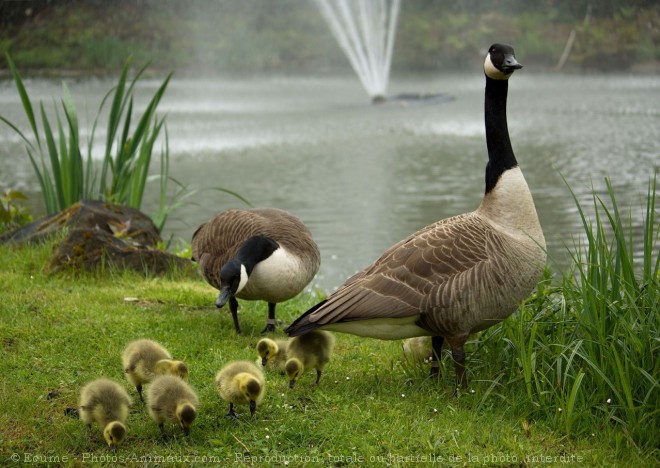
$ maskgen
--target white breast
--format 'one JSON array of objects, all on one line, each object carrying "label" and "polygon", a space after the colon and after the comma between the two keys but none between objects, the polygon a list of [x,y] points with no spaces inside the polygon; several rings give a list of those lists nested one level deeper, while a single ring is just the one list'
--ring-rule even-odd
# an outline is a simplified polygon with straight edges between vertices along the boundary
[{"label": "white breast", "polygon": [[311,280],[314,274],[307,271],[298,257],[292,254],[285,249],[281,247],[270,256],[256,265],[249,277],[247,284],[236,296],[241,299],[254,300],[263,300],[276,303],[287,300],[297,295]]}]

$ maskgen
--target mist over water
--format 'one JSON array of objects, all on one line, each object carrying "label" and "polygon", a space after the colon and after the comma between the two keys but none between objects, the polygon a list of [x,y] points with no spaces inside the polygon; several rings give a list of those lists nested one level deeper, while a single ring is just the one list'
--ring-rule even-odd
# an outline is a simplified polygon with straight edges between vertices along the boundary
[{"label": "mist over water", "polygon": [[[161,114],[167,114],[172,176],[199,192],[191,203],[176,211],[165,226],[164,239],[172,235],[189,241],[196,227],[220,210],[246,207],[240,200],[207,188],[221,187],[238,192],[257,206],[272,206],[286,209],[301,217],[310,228],[322,251],[322,265],[315,284],[329,291],[375,259],[392,244],[420,228],[439,219],[476,209],[484,191],[484,170],[487,159],[483,121],[483,76],[479,73],[395,77],[390,81],[389,94],[416,92],[447,93],[455,99],[440,103],[405,103],[394,101],[374,107],[354,76],[332,77],[173,78],[159,109]],[[570,194],[561,178],[562,174],[584,204],[591,205],[591,186],[606,199],[604,176],[611,177],[621,210],[631,208],[633,222],[641,226],[644,196],[649,182],[660,163],[660,76],[541,75],[530,67],[516,73],[509,82],[508,125],[514,150],[534,197],[548,245],[551,266],[558,272],[566,265],[566,249],[581,237],[582,227]],[[20,139],[4,124],[0,128],[0,189],[13,187],[29,194],[37,211],[41,202],[35,177]],[[67,80],[82,122],[92,122],[101,99],[114,80],[89,79]],[[12,81],[0,82],[0,113],[17,123],[26,134],[28,127]],[[30,79],[25,82],[33,101],[43,100],[47,108],[61,96],[61,80]],[[150,80],[139,84],[137,106],[142,107],[162,81]],[[148,214],[155,209],[159,187],[153,182],[142,209]],[[103,124],[97,130],[96,141],[103,142]]]}]

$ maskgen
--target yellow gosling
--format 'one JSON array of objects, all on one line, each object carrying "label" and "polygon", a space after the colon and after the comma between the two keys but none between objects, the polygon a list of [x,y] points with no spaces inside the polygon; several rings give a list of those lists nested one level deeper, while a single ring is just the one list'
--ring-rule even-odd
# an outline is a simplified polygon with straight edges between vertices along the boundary
[{"label": "yellow gosling", "polygon": [[263,338],[258,342],[256,347],[259,357],[257,360],[262,366],[282,371],[287,360],[287,356],[288,340],[274,340],[267,338]]},{"label": "yellow gosling", "polygon": [[112,380],[101,378],[88,383],[82,388],[79,401],[79,412],[80,418],[90,429],[93,423],[98,424],[103,430],[103,436],[112,451],[116,451],[116,446],[124,439],[126,432],[125,422],[128,415],[128,408],[133,403],[124,388]]},{"label": "yellow gosling", "polygon": [[144,401],[142,390],[143,385],[151,382],[156,375],[156,366],[158,362],[164,359],[172,360],[172,356],[163,346],[152,340],[144,339],[141,339],[130,342],[122,353],[122,366],[128,380],[135,386],[142,401]]},{"label": "yellow gosling", "polygon": [[217,374],[215,380],[216,389],[221,398],[229,402],[229,410],[227,417],[239,418],[240,414],[236,413],[234,409],[234,405],[243,404],[248,404],[250,409],[251,415],[255,413],[257,404],[261,403],[265,392],[265,378],[261,369],[253,363],[248,361],[236,361],[228,364],[221,369]]},{"label": "yellow gosling", "polygon": [[158,375],[151,383],[147,391],[147,404],[149,413],[152,418],[158,425],[164,443],[168,439],[164,429],[165,422],[170,422],[177,423],[182,429],[185,435],[189,434],[192,425],[196,417],[199,404],[198,398],[195,392],[188,384],[178,377],[170,375]]},{"label": "yellow gosling", "polygon": [[327,331],[313,330],[305,334],[292,338],[289,342],[287,350],[288,359],[285,365],[285,373],[289,382],[289,387],[293,388],[299,377],[308,369],[315,368],[317,373],[316,385],[318,385],[323,371],[330,359],[334,346],[335,339],[333,335]]},{"label": "yellow gosling", "polygon": [[155,370],[155,375],[172,375],[180,378],[187,383],[188,379],[189,373],[187,365],[182,361],[166,359],[161,359],[156,363]]}]

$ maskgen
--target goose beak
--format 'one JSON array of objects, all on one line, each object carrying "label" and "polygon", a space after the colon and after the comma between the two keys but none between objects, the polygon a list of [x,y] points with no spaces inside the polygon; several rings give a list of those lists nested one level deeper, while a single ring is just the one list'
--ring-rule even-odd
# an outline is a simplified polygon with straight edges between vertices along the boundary
[{"label": "goose beak", "polygon": [[504,58],[504,61],[501,67],[503,72],[508,74],[509,73],[513,73],[513,71],[523,68],[522,64],[521,64],[516,60],[515,56],[511,54],[507,54]]},{"label": "goose beak", "polygon": [[251,416],[252,414],[253,416],[256,410],[256,401],[252,400],[251,400],[249,404]]},{"label": "goose beak", "polygon": [[229,287],[223,287],[220,291],[220,293],[215,303],[216,307],[218,308],[222,308],[227,302],[230,298],[231,297],[231,293]]}]

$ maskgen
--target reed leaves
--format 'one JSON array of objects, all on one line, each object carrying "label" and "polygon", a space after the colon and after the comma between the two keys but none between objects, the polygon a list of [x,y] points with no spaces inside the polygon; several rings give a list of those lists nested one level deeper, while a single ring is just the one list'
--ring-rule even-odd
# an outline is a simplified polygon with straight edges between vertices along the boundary
[{"label": "reed leaves", "polygon": [[[63,83],[63,95],[60,108],[55,106],[53,119],[48,116],[43,103],[40,103],[36,114],[20,74],[8,54],[7,61],[32,132],[32,140],[23,134],[15,124],[0,116],[1,120],[11,127],[25,142],[28,156],[41,188],[47,214],[53,214],[83,199],[102,199],[110,202],[127,205],[139,209],[143,199],[155,147],[165,126],[165,119],[157,117],[156,111],[172,76],[168,75],[152,97],[139,119],[134,114],[134,90],[146,67],[141,68],[132,79],[128,77],[131,61],[127,60],[116,85],[106,94],[100,105],[83,155],[80,138],[80,124],[73,98],[67,86]],[[184,194],[179,188],[169,200],[167,190],[168,172],[161,172],[161,197],[159,211],[154,216],[159,222],[156,226],[161,229],[169,213]],[[95,134],[100,117],[108,100],[110,102],[103,158],[99,168],[92,155]],[[167,144],[160,153],[160,170],[169,171],[169,149]]]}]

